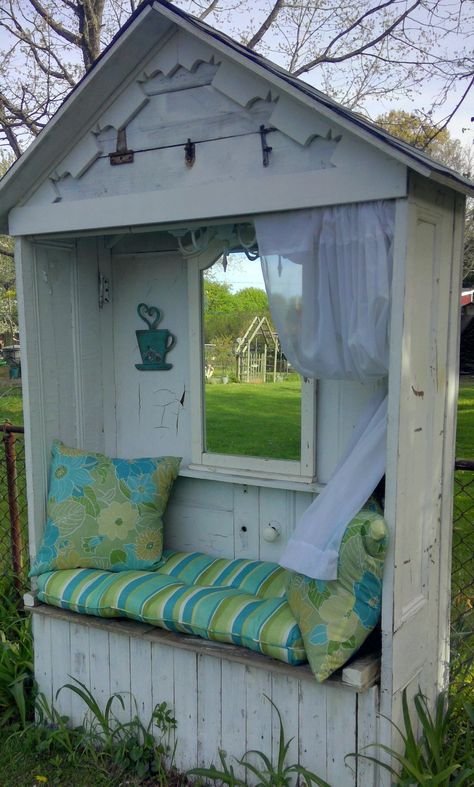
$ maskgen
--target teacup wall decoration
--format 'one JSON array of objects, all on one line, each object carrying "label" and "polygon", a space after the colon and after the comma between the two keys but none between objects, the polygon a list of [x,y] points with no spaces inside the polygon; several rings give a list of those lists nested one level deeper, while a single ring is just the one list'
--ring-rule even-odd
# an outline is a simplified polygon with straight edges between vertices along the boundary
[{"label": "teacup wall decoration", "polygon": [[176,344],[176,337],[167,329],[160,329],[157,327],[161,319],[161,312],[157,307],[148,305],[144,303],[140,303],[137,308],[137,312],[140,318],[148,325],[148,329],[137,330],[136,335],[143,363],[135,365],[138,370],[145,371],[168,370],[172,368],[172,364],[166,363],[165,359],[166,355]]}]

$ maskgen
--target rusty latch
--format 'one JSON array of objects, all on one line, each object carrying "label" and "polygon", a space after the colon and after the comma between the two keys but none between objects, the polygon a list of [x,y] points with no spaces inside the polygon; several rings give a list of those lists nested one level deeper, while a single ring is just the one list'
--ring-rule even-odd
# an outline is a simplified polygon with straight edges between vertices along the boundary
[{"label": "rusty latch", "polygon": [[118,165],[130,163],[133,163],[135,153],[127,148],[126,130],[121,128],[117,133],[116,151],[109,154],[110,165]]}]

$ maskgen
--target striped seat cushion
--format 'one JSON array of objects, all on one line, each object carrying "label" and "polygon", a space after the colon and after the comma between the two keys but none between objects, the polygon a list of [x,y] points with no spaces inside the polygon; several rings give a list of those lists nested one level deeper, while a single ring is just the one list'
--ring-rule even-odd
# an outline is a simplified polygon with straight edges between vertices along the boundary
[{"label": "striped seat cushion", "polygon": [[46,603],[84,614],[110,618],[125,617],[174,631],[197,635],[207,639],[240,645],[290,664],[299,664],[307,661],[300,630],[291,612],[285,596],[287,572],[276,564],[261,561],[217,559],[200,553],[179,553],[167,551],[163,556],[163,562],[156,571],[126,571],[118,573],[92,569],[72,569],[49,572],[38,576],[39,598]]}]

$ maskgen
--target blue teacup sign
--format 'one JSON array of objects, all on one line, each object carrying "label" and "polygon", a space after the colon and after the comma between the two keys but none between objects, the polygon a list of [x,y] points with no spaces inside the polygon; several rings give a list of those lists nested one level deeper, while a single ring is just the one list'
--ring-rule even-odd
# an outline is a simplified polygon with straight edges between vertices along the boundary
[{"label": "blue teacup sign", "polygon": [[161,319],[161,312],[157,307],[148,305],[144,303],[140,303],[137,308],[137,312],[140,318],[147,324],[148,328],[135,331],[143,363],[135,365],[137,369],[143,371],[168,370],[172,368],[172,364],[165,362],[166,354],[176,345],[176,337],[167,329],[161,329],[157,327]]}]

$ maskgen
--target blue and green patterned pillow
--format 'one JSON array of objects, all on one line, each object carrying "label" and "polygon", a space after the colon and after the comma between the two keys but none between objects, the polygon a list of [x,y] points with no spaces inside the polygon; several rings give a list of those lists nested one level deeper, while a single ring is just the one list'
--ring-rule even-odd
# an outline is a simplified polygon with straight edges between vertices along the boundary
[{"label": "blue and green patterned pillow", "polygon": [[160,562],[163,549],[163,516],[172,486],[179,470],[180,459],[175,457],[144,458],[128,460],[108,458],[104,455],[69,448],[55,440],[52,450],[46,524],[42,544],[30,573],[35,576],[54,569],[95,568],[118,572],[131,569],[148,570],[155,568]]},{"label": "blue and green patterned pillow", "polygon": [[380,619],[383,567],[388,540],[388,531],[381,514],[364,508],[347,526],[340,549],[338,567],[338,578],[334,580],[318,580],[296,573],[291,575],[287,590],[288,602],[301,630],[309,662],[316,679],[321,682],[342,666],[360,647]]}]

